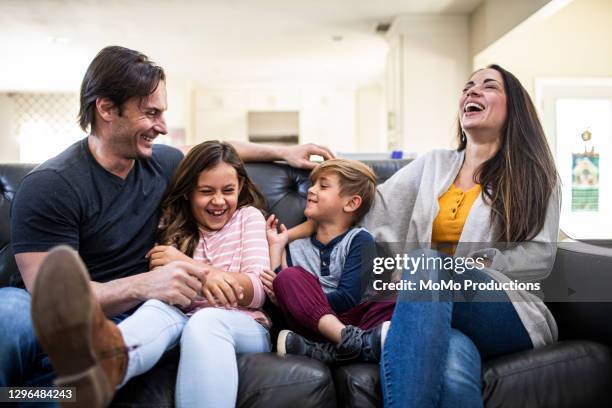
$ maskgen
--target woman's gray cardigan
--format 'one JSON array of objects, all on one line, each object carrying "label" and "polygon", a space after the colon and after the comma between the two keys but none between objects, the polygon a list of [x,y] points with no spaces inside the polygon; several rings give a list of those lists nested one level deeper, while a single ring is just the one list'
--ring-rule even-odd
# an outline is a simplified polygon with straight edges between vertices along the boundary
[{"label": "woman's gray cardigan", "polygon": [[[397,243],[407,251],[416,244],[431,244],[432,224],[439,211],[438,198],[451,187],[464,161],[464,151],[448,150],[434,150],[418,158],[397,172],[377,189],[377,195],[374,205],[363,221],[363,225],[373,234],[377,242]],[[490,247],[485,249],[482,243],[490,243],[493,247],[495,230],[490,224],[490,208],[479,195],[471,208],[460,237],[455,256],[476,256],[486,254],[493,262],[485,271],[498,281],[539,282],[548,276],[554,263],[559,226],[560,207],[559,192],[555,191],[550,197],[544,225],[532,241],[522,243],[512,249],[502,250]],[[506,291],[536,348],[557,340],[557,326],[551,313],[539,297],[527,291]],[[481,243],[478,249],[474,250],[473,243]],[[521,183],[521,179],[514,182]]]}]

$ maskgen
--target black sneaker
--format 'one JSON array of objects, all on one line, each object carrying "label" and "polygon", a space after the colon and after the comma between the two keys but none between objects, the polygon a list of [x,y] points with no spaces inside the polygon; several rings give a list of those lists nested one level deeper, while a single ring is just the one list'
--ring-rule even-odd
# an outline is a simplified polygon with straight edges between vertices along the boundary
[{"label": "black sneaker", "polygon": [[336,362],[336,348],[334,344],[327,342],[319,342],[311,341],[289,330],[282,330],[279,334],[277,341],[277,355],[283,357],[288,354],[309,357],[320,361],[327,364]]},{"label": "black sneaker", "polygon": [[337,361],[358,361],[372,363],[378,363],[380,360],[381,351],[389,326],[390,322],[385,322],[381,325],[369,330],[365,330],[352,326],[347,326],[342,330],[340,343],[337,347],[336,358]]}]

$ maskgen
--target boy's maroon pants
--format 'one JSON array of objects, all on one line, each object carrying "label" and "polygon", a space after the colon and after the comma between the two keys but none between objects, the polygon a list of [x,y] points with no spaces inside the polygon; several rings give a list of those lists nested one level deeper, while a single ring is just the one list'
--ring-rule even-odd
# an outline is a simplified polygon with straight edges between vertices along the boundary
[{"label": "boy's maroon pants", "polygon": [[395,305],[395,301],[366,301],[340,314],[335,313],[331,307],[316,277],[301,267],[290,267],[283,270],[273,281],[274,290],[278,303],[287,321],[289,328],[299,334],[316,341],[326,340],[318,331],[318,323],[321,317],[327,314],[335,315],[343,324],[355,326],[365,330],[373,328],[391,319]]}]

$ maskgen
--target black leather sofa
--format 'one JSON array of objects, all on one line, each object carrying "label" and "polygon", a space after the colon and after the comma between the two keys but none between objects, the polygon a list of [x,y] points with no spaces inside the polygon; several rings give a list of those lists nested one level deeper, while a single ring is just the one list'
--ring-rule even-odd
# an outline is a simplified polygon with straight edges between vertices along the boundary
[{"label": "black leather sofa", "polygon": [[[483,363],[483,398],[487,407],[591,407],[612,406],[612,303],[565,302],[561,303],[548,303],[559,324],[560,339],[558,343],[536,350],[509,355]],[[271,353],[239,356],[240,377],[238,407],[373,407],[382,405],[378,369],[375,364],[355,364],[331,369],[316,361],[305,358],[293,357],[282,359]],[[263,163],[248,165],[248,172],[267,197],[270,211],[278,215],[290,227],[301,221],[308,181],[308,173],[290,168],[284,164]],[[177,366],[177,350],[170,350],[150,373],[134,379],[117,394],[112,406],[123,407],[173,407],[174,384]],[[579,247],[560,244],[554,270],[564,276],[566,287],[577,287],[586,282],[609,282],[612,274],[612,258],[609,253],[588,245]],[[0,285],[17,284],[17,271],[9,242],[9,210],[12,199],[21,179],[34,166],[18,164],[0,164]],[[387,160],[369,162],[382,182],[407,162]],[[612,285],[604,290],[612,292]]]}]

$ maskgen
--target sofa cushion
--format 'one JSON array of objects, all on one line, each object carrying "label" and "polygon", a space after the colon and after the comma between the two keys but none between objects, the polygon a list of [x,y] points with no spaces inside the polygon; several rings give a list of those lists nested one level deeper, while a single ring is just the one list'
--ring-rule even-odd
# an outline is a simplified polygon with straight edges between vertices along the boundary
[{"label": "sofa cushion", "polygon": [[[268,206],[268,213],[274,213],[289,229],[305,220],[303,213],[305,207],[307,191],[310,186],[309,176],[310,171],[293,168],[283,163],[247,163],[246,168],[250,178],[260,189],[266,198]],[[398,170],[410,162],[410,160],[378,160],[374,161],[363,161],[376,172],[378,184],[384,182]]]},{"label": "sofa cushion", "polygon": [[[483,364],[483,396],[486,408],[535,407],[587,407],[604,406],[603,402],[609,403],[609,396],[612,389],[612,354],[608,347],[598,343],[583,341],[564,341],[538,349],[512,354],[488,361]],[[339,406],[348,407],[375,407],[382,406],[379,378],[379,366],[372,364],[354,364],[340,367],[333,371]]]},{"label": "sofa cushion", "polygon": [[321,362],[306,357],[294,356],[280,357],[273,353],[259,353],[240,356],[238,362],[240,375],[237,406],[246,408],[299,407],[336,407],[336,393],[329,369]]},{"label": "sofa cushion", "polygon": [[112,407],[127,408],[146,408],[150,407],[163,408],[170,408],[174,407],[174,399],[176,379],[179,359],[179,347],[174,347],[166,352],[155,366],[149,371],[143,375],[135,377],[117,392],[111,404]]},{"label": "sofa cushion", "polygon": [[336,388],[339,406],[344,407],[381,407],[382,403],[380,383],[379,368],[379,364],[352,364],[337,367],[333,371],[333,375]]},{"label": "sofa cushion", "polygon": [[[254,408],[263,407],[267,408],[282,407],[336,407],[335,389],[329,369],[323,364],[315,360],[303,357],[291,356],[282,358],[272,353],[238,355],[239,385],[237,407]],[[112,407],[173,407],[179,355],[179,348],[175,347],[167,352],[156,366],[146,374],[133,378],[118,392],[112,403]]]}]

